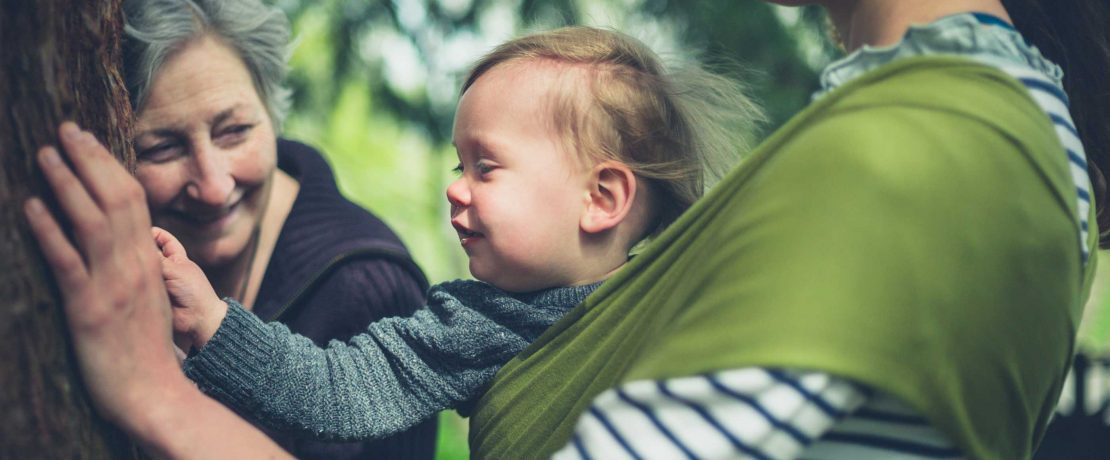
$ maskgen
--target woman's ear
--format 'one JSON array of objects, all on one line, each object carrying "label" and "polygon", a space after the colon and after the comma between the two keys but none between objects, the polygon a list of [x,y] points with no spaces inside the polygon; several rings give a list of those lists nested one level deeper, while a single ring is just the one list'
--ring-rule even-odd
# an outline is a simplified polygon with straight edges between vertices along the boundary
[{"label": "woman's ear", "polygon": [[633,206],[637,191],[637,178],[631,169],[625,164],[615,161],[605,161],[592,167],[586,206],[580,221],[581,230],[588,233],[599,233],[614,228],[627,218]]}]

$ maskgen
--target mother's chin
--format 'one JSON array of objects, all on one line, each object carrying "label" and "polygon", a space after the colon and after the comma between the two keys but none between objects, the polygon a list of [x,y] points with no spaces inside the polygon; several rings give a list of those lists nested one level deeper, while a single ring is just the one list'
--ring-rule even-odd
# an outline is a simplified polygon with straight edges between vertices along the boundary
[{"label": "mother's chin", "polygon": [[192,215],[176,211],[162,211],[153,215],[154,225],[164,228],[180,240],[191,259],[206,270],[226,265],[246,255],[260,221],[261,212],[256,212],[253,205],[244,202],[240,203],[223,212]]}]

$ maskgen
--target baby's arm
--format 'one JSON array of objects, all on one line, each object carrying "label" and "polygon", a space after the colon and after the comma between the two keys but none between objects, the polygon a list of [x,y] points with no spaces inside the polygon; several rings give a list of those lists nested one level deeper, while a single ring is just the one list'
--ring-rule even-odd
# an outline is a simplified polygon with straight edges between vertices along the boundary
[{"label": "baby's arm", "polygon": [[[185,372],[203,391],[266,427],[282,432],[328,439],[363,439],[387,436],[413,426],[444,409],[455,408],[477,397],[497,370],[559,316],[559,312],[540,317],[528,311],[533,308],[485,284],[471,281],[434,286],[429,293],[429,305],[417,311],[412,317],[383,319],[346,344],[334,341],[324,350],[278,323],[265,323],[233,302],[217,332],[197,354],[185,361]],[[479,304],[483,307],[481,313],[468,306]]]},{"label": "baby's arm", "polygon": [[218,297],[202,270],[188,258],[185,249],[173,235],[159,227],[152,227],[152,234],[156,244],[162,253],[161,265],[163,277],[172,307],[173,319],[174,341],[179,348],[185,351],[195,348],[201,348],[215,333],[227,312],[227,305]]}]

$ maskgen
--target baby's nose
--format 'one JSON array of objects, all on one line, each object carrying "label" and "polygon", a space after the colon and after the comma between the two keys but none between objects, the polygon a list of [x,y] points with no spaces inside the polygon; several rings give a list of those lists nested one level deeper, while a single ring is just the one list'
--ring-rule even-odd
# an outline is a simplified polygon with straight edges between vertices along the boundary
[{"label": "baby's nose", "polygon": [[470,198],[469,191],[463,179],[459,178],[452,182],[446,189],[446,196],[451,206],[451,215],[454,216],[464,207],[468,205]]}]

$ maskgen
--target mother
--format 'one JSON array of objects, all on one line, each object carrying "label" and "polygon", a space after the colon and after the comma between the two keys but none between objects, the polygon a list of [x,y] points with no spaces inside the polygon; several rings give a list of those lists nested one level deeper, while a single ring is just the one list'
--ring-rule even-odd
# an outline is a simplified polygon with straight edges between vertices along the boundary
[{"label": "mother", "polygon": [[[239,298],[263,319],[282,322],[322,346],[332,339],[346,340],[378,318],[410,313],[422,303],[426,282],[397,237],[379,219],[340,196],[327,162],[309,146],[276,138],[287,109],[289,91],[284,85],[290,28],[284,14],[255,0],[128,0],[125,4],[124,74],[137,115],[135,145],[138,161],[136,176],[145,191],[153,223],[176,234],[221,295]],[[274,437],[299,458],[337,458],[379,456],[386,458],[431,458],[436,425],[434,419],[403,434],[376,442],[329,444]]]}]

